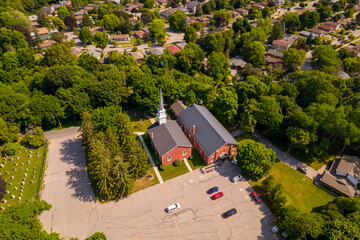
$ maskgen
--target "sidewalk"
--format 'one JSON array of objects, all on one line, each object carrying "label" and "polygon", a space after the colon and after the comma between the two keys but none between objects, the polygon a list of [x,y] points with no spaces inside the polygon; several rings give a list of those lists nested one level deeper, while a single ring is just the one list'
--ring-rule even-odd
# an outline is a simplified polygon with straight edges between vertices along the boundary
[{"label": "sidewalk", "polygon": [[159,180],[160,184],[164,183],[164,182],[153,159],[152,158],[152,157],[145,143],[141,133],[137,133],[142,144],[145,150],[148,155],[150,161],[155,173]]},{"label": "sidewalk", "polygon": [[193,172],[193,170],[189,164],[186,158],[185,157],[184,162],[190,172]]}]

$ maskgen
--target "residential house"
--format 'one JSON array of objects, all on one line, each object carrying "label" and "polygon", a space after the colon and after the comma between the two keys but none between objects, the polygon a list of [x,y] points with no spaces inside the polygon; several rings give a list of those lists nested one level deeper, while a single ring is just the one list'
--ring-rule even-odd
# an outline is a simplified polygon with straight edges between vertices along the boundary
[{"label": "residential house", "polygon": [[138,31],[134,31],[134,37],[137,38],[143,39],[145,35],[145,31],[141,30],[136,30]]},{"label": "residential house", "polygon": [[185,14],[189,14],[189,10],[187,8],[183,7],[177,7],[177,11],[178,10],[184,13]]},{"label": "residential house", "polygon": [[274,3],[275,1],[276,5],[283,5],[285,2],[285,0],[275,0]]},{"label": "residential house", "polygon": [[339,195],[344,196],[351,197],[355,195],[357,185],[360,181],[360,159],[355,156],[343,155],[341,158],[339,157],[335,159],[330,168],[330,170],[325,170],[321,178],[320,179],[320,183],[326,187],[331,189]]},{"label": "residential house", "polygon": [[264,6],[260,4],[256,3],[252,5],[252,7],[257,8],[259,10],[260,10],[264,9]]},{"label": "residential house", "polygon": [[235,18],[240,17],[241,14],[239,12],[232,10],[228,10],[228,11],[232,16],[232,18]]},{"label": "residential house", "polygon": [[247,6],[243,8],[248,11],[248,12],[254,7],[250,6]]},{"label": "residential house", "polygon": [[188,107],[179,100],[176,100],[170,107],[175,117],[178,118],[179,114],[187,108]]},{"label": "residential house", "polygon": [[265,61],[267,65],[271,65],[273,66],[281,64],[285,63],[284,62],[282,59],[276,58],[269,56],[267,57],[266,57]]},{"label": "residential house", "polygon": [[150,54],[154,54],[158,56],[161,56],[163,53],[163,48],[153,48],[146,51],[148,52],[146,53]]},{"label": "residential house", "polygon": [[181,49],[185,49],[184,48],[186,45],[187,44],[183,42],[179,42],[174,44]]},{"label": "residential house", "polygon": [[151,143],[156,153],[160,157],[161,163],[165,165],[173,163],[176,160],[182,160],[186,158],[190,157],[192,145],[191,144],[181,129],[178,122],[174,120],[167,120],[166,113],[163,104],[162,93],[160,88],[160,102],[157,114],[158,121],[152,125],[147,129],[151,140]]},{"label": "residential house", "polygon": [[201,16],[200,16],[195,19],[199,22],[206,23],[210,22],[210,21],[207,17]]},{"label": "residential house", "polygon": [[314,37],[321,37],[328,34],[329,33],[325,31],[318,28],[314,28],[310,29],[310,30]]},{"label": "residential house", "polygon": [[237,69],[241,69],[245,67],[247,63],[247,62],[242,59],[238,58],[233,58],[235,59],[231,59],[229,60],[230,68]]},{"label": "residential house", "polygon": [[157,4],[160,6],[163,6],[167,4],[168,2],[168,0],[157,0]]},{"label": "residential house", "polygon": [[319,25],[317,28],[327,32],[327,33],[332,32],[336,29],[332,26],[328,25],[323,24],[325,25]]},{"label": "residential house", "polygon": [[117,35],[112,35],[111,34],[110,39],[111,44],[113,41],[120,42],[130,42],[130,38],[129,34],[121,34]]},{"label": "residential house", "polygon": [[144,7],[144,4],[140,2],[136,2],[135,4],[138,8],[139,9]]},{"label": "residential house", "polygon": [[291,44],[283,40],[274,40],[272,43],[272,48],[276,50],[281,52],[288,49],[291,45]]},{"label": "residential house", "polygon": [[311,32],[303,30],[304,31],[300,31],[299,34],[302,38],[303,37],[308,38],[311,34]]},{"label": "residential house", "polygon": [[82,24],[83,16],[84,15],[77,15],[79,16],[75,16],[75,18],[77,22],[78,25],[81,25]]},{"label": "residential house", "polygon": [[110,2],[117,4],[115,5],[120,5],[121,1],[122,0],[110,0]]},{"label": "residential house", "polygon": [[282,40],[287,42],[291,45],[292,45],[297,42],[298,37],[299,36],[294,34],[292,35],[284,35]]},{"label": "residential house", "polygon": [[199,2],[195,1],[190,1],[190,2],[186,4],[186,6],[187,10],[191,13],[195,13],[196,11],[197,6],[198,8]]},{"label": "residential house", "polygon": [[39,44],[42,50],[44,51],[50,47],[52,45],[57,43],[58,42],[51,40],[47,40],[49,41],[44,41],[43,43]]},{"label": "residential house", "polygon": [[40,37],[42,40],[43,41],[47,40],[52,39],[52,35],[51,37],[50,32],[46,27],[41,27],[43,28],[37,28],[37,31],[40,36]]},{"label": "residential house", "polygon": [[348,51],[354,52],[357,58],[358,57],[360,56],[360,44],[358,44],[354,46],[349,45],[346,49]]},{"label": "residential house", "polygon": [[174,53],[181,51],[181,49],[175,45],[169,45],[171,46],[166,46],[166,48],[170,50],[172,54],[176,54]]},{"label": "residential house", "polygon": [[166,19],[167,20],[168,20],[170,15],[173,15],[169,12],[167,11],[163,11],[159,14]]},{"label": "residential house", "polygon": [[138,6],[135,4],[131,3],[127,3],[124,8],[124,11],[131,13],[134,13],[138,12]]},{"label": "residential house", "polygon": [[271,49],[267,51],[266,55],[269,56],[270,56],[274,58],[282,59],[283,57],[283,53],[279,51],[273,50],[275,49]]},{"label": "residential house", "polygon": [[259,4],[263,6],[263,7],[268,6],[268,2],[259,2]]},{"label": "residential house", "polygon": [[101,27],[94,27],[89,29],[93,36],[94,34],[95,36],[96,32],[103,32],[103,28]]},{"label": "residential house", "polygon": [[99,60],[101,57],[101,52],[94,50],[90,50],[85,53],[88,54],[94,57]]},{"label": "residential house", "polygon": [[173,8],[171,10],[170,8],[167,12],[171,14],[171,15],[175,14],[175,12],[179,9]]},{"label": "residential house", "polygon": [[197,20],[190,18],[188,18],[187,21],[188,24],[192,24],[198,22]]},{"label": "residential house", "polygon": [[80,56],[82,53],[81,49],[80,49],[76,47],[73,47],[69,50],[71,50],[71,52],[77,56]]},{"label": "residential house", "polygon": [[239,9],[236,9],[234,10],[243,16],[246,15],[248,15],[249,11],[243,8],[237,8]]},{"label": "residential house", "polygon": [[236,156],[237,148],[238,143],[222,125],[210,112],[206,107],[195,104],[192,104],[179,114],[179,119],[182,125],[183,130],[190,141],[206,164],[210,164],[228,157]]},{"label": "residential house", "polygon": [[340,29],[341,27],[341,23],[337,22],[327,21],[329,22],[325,22],[325,26],[326,25],[330,26],[334,28],[334,30]]},{"label": "residential house", "polygon": [[36,15],[30,15],[29,18],[30,22],[37,22],[38,18],[38,16]]},{"label": "residential house", "polygon": [[43,9],[42,10],[45,14],[50,15],[54,12],[55,12],[55,8],[52,6],[45,6],[41,8]]},{"label": "residential house", "polygon": [[144,60],[144,56],[142,52],[138,51],[136,52],[130,52],[130,56],[131,56],[139,63],[143,61]]},{"label": "residential house", "polygon": [[342,28],[344,28],[347,24],[354,23],[354,19],[352,18],[344,18],[346,19],[342,19],[337,22],[340,23]]}]

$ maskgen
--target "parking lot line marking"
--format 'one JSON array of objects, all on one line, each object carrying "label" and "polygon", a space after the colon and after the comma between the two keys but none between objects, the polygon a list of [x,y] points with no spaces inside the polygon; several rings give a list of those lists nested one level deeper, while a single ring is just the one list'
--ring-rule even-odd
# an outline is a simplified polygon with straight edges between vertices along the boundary
[{"label": "parking lot line marking", "polygon": [[178,227],[175,223],[174,219],[173,219],[172,215],[170,215],[171,219],[174,224],[176,229],[177,229],[178,232],[180,237],[182,238],[180,239],[184,239]]},{"label": "parking lot line marking", "polygon": [[220,231],[219,231],[215,233],[219,234],[229,229],[232,230],[230,225],[229,227],[225,228]]},{"label": "parking lot line marking", "polygon": [[99,205],[97,205],[96,208],[99,215],[99,218],[101,218],[101,212],[99,208]]},{"label": "parking lot line marking", "polygon": [[[165,194],[171,191],[171,189],[167,182],[165,182],[165,184],[160,185],[162,192]],[[167,187],[162,187],[165,186]]]},{"label": "parking lot line marking", "polygon": [[[244,237],[238,238],[242,240],[244,239],[248,239],[249,236],[252,236],[252,234],[249,234]],[[236,235],[234,236],[237,236],[238,232],[234,234]],[[250,239],[252,239],[251,237]]]},{"label": "parking lot line marking", "polygon": [[[135,198],[136,206],[138,203],[138,201],[135,194],[133,194],[133,197]],[[129,201],[130,201],[130,200],[129,199]]]}]

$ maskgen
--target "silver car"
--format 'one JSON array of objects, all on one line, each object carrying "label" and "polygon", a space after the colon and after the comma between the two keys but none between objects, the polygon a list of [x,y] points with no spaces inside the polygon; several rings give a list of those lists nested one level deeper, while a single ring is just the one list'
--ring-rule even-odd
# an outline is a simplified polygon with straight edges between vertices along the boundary
[{"label": "silver car", "polygon": [[234,176],[231,180],[233,181],[231,182],[236,182],[242,180],[243,178],[241,175],[238,175]]}]

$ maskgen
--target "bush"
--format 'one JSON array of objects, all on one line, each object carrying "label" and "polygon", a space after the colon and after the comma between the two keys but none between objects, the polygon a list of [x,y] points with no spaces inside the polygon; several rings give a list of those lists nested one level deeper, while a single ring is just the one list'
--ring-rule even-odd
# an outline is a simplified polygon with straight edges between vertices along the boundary
[{"label": "bush", "polygon": [[29,146],[33,148],[38,148],[41,146],[45,144],[45,137],[42,129],[40,128],[42,127],[36,127],[35,129],[28,132],[24,137],[21,142],[23,144]]},{"label": "bush", "polygon": [[159,167],[160,170],[163,171],[165,170],[165,165],[163,164],[162,163]]},{"label": "bush", "polygon": [[177,159],[177,160],[174,161],[173,164],[176,168],[177,167],[181,165],[182,161]]},{"label": "bush", "polygon": [[20,148],[18,144],[16,143],[6,143],[3,148],[2,152],[5,156],[5,154],[9,156],[16,154],[19,150]]},{"label": "bush", "polygon": [[191,154],[189,157],[189,160],[192,160],[193,158],[193,156]]},{"label": "bush", "polygon": [[89,237],[84,240],[105,240],[107,239],[104,233],[100,232],[97,232],[95,233]]}]

